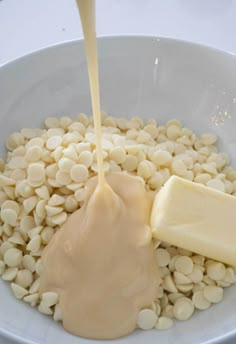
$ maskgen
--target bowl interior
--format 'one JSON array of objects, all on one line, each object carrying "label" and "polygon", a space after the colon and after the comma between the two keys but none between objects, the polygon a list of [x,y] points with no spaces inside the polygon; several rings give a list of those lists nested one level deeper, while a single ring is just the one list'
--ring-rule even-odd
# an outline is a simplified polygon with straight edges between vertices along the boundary
[{"label": "bowl interior", "polygon": [[[236,121],[236,60],[235,56],[197,45],[168,39],[149,37],[117,37],[99,39],[99,61],[102,110],[114,116],[140,116],[147,119],[153,117],[160,123],[175,118],[182,120],[184,124],[199,134],[208,131],[216,133],[220,138],[219,143],[220,149],[229,153],[232,159],[232,164],[236,166],[236,137],[235,133]],[[4,156],[4,143],[7,136],[12,132],[21,128],[41,126],[44,118],[50,116],[75,115],[79,112],[91,113],[90,100],[86,64],[82,42],[71,42],[49,48],[12,62],[0,68],[0,152]],[[192,319],[186,322],[179,322],[170,330],[163,332],[150,331],[146,332],[137,331],[127,338],[119,339],[120,343],[138,343],[159,341],[161,343],[199,344],[204,342],[215,343],[235,332],[236,314],[234,307],[236,300],[236,286],[226,289],[224,301],[204,312],[196,312]],[[95,343],[95,341],[74,337],[64,331],[61,326],[14,298],[6,284],[0,281],[1,308],[0,313],[0,332],[25,343],[64,344],[85,343]]]}]

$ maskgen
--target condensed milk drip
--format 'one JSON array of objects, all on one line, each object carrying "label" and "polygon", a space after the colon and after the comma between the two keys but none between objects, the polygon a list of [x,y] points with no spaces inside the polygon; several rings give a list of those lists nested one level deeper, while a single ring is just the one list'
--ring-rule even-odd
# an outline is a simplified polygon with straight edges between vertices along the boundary
[{"label": "condensed milk drip", "polygon": [[99,89],[98,65],[97,52],[96,36],[95,19],[95,0],[77,0],[84,36],[88,70],[90,86],[90,91],[92,104],[94,125],[96,138],[96,149],[98,169],[98,184],[101,188],[104,186],[105,182],[103,166],[102,138],[101,115]]},{"label": "condensed milk drip", "polygon": [[50,291],[58,292],[59,302],[62,311],[63,325],[65,329],[74,334],[84,337],[99,339],[111,339],[130,334],[135,328],[139,311],[143,308],[148,307],[157,296],[160,278],[151,238],[151,230],[149,226],[151,206],[152,202],[142,183],[136,178],[125,173],[114,173],[107,175],[105,180],[104,176],[101,143],[101,124],[98,83],[96,43],[94,15],[94,0],[77,0],[79,6],[86,44],[86,48],[90,82],[94,121],[97,144],[98,178],[94,178],[89,181],[87,197],[82,207],[71,215],[66,222],[56,233],[44,251],[42,257],[42,271],[40,276],[41,292]]}]

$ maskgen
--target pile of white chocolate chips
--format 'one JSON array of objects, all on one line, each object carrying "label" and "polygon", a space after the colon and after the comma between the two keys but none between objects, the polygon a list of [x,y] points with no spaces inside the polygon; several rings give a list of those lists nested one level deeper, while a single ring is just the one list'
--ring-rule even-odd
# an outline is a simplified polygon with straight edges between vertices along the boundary
[{"label": "pile of white chocolate chips", "polygon": [[[39,294],[41,259],[42,251],[57,230],[66,220],[69,215],[81,207],[86,196],[86,181],[97,173],[97,167],[93,121],[84,114],[79,114],[74,122],[69,117],[55,118],[46,118],[45,129],[24,129],[11,135],[6,142],[8,151],[6,162],[0,159],[0,203],[1,207],[0,230],[0,274],[3,280],[8,281],[15,296],[36,307],[44,314],[52,315],[55,320],[62,320],[57,294],[52,292]],[[153,118],[144,123],[141,118],[118,119],[102,114],[103,136],[102,141],[105,171],[127,171],[132,175],[137,176],[143,180],[147,190],[158,191],[171,175],[177,175],[192,181],[220,190],[229,194],[236,195],[236,171],[229,165],[229,157],[224,153],[218,153],[215,145],[217,137],[211,134],[204,134],[199,138],[189,129],[185,127],[177,120],[170,120],[164,125],[158,125]],[[157,299],[147,308],[140,311],[137,321],[137,326],[143,329],[156,328],[160,330],[170,328],[173,324],[173,320],[188,320],[196,310],[204,310],[223,299],[223,289],[236,282],[234,268],[163,242],[159,245],[154,241],[155,251],[162,278],[162,282]]]}]

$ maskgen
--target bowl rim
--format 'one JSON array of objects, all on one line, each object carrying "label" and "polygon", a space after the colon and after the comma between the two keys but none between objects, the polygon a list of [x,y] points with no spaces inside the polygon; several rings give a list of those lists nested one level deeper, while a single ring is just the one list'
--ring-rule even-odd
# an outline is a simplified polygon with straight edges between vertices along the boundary
[{"label": "bowl rim", "polygon": [[[215,47],[206,45],[207,44],[198,43],[187,40],[155,35],[125,34],[119,35],[115,34],[113,35],[98,35],[97,37],[98,41],[123,40],[130,40],[134,39],[147,40],[158,40],[172,44],[180,44],[181,46],[194,47],[202,50],[209,51],[218,55],[227,56],[232,58],[236,60],[236,53],[225,51]],[[9,68],[13,65],[20,63],[25,60],[33,58],[42,54],[46,54],[56,49],[61,49],[76,45],[76,44],[80,45],[83,44],[84,39],[82,38],[76,39],[66,40],[56,43],[49,45],[44,46],[39,49],[34,50],[27,52],[22,55],[0,64],[0,73],[1,75],[1,70]],[[7,340],[13,341],[20,344],[39,344],[31,340],[22,338],[20,335],[11,332],[0,328],[0,339],[3,338]],[[221,335],[216,338],[205,341],[198,344],[223,344],[226,340],[236,339],[236,328],[226,333]]]},{"label": "bowl rim", "polygon": [[[196,42],[193,42],[189,40],[180,39],[168,37],[155,35],[143,35],[139,34],[137,35],[133,34],[129,34],[117,35],[101,35],[97,36],[97,41],[121,40],[119,39],[126,40],[139,39],[150,40],[154,40],[154,39],[158,40],[172,44],[179,44],[184,46],[195,47],[201,49],[210,51],[217,54],[229,56],[236,59],[236,52],[225,51],[221,49],[209,45]],[[0,70],[13,64],[18,63],[27,58],[29,58],[45,53],[49,52],[52,50],[70,46],[77,44],[82,44],[84,40],[83,38],[74,38],[76,39],[66,40],[49,45],[45,45],[39,49],[29,51],[22,55],[18,56],[0,64]]]}]

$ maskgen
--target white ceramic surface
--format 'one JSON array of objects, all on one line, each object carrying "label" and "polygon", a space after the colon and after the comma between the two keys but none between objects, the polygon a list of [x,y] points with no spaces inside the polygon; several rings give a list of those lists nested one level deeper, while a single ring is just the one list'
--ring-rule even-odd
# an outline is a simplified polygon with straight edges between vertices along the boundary
[{"label": "white ceramic surface", "polygon": [[[236,56],[193,44],[166,39],[150,37],[118,37],[99,39],[99,58],[101,89],[101,101],[103,110],[115,116],[140,116],[144,118],[155,117],[160,123],[175,117],[182,120],[184,124],[199,133],[211,130],[220,136],[220,147],[231,155],[233,164],[236,165]],[[72,42],[52,47],[27,56],[2,67],[0,71],[0,144],[2,155],[4,142],[9,133],[22,127],[39,126],[45,116],[74,115],[81,111],[90,113],[90,101],[87,74],[82,42]],[[144,343],[180,344],[221,343],[235,333],[236,314],[235,310],[236,298],[236,286],[225,291],[225,297],[223,302],[204,312],[196,312],[192,319],[186,322],[179,322],[170,330],[162,332],[152,331],[147,332],[137,331],[129,337],[117,340],[118,343]],[[0,333],[10,337],[21,343],[42,344],[71,344],[96,343],[91,340],[86,340],[71,336],[49,318],[40,314],[12,296],[8,286],[0,280]]]},{"label": "white ceramic surface", "polygon": [[[236,0],[127,0],[97,0],[96,4],[97,32],[98,36],[111,35],[143,34],[182,39],[211,46],[225,51],[236,52],[236,19]],[[42,0],[38,1],[26,0],[2,0],[0,4],[0,45],[1,49],[0,58],[0,65],[12,59],[47,46],[67,40],[82,38],[82,32],[75,0]]]}]

